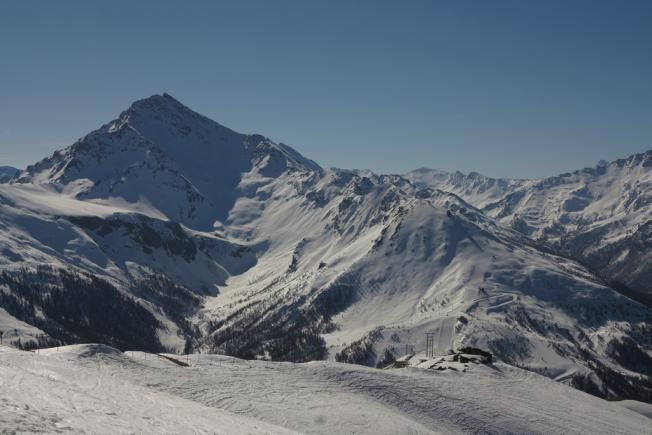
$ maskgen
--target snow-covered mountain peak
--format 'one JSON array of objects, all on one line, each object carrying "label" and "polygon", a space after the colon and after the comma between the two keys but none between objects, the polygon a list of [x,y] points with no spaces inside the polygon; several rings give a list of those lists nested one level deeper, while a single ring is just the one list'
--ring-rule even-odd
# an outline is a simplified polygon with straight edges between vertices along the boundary
[{"label": "snow-covered mountain peak", "polygon": [[16,182],[52,185],[79,198],[102,200],[117,198],[132,203],[142,202],[152,205],[170,219],[194,228],[211,229],[216,221],[225,220],[237,198],[241,196],[242,181],[254,175],[257,186],[290,170],[322,172],[318,165],[284,144],[277,144],[262,135],[238,133],[190,109],[166,93],[136,101],[115,119],[83,137],[74,144],[29,167],[19,175]]},{"label": "snow-covered mountain peak", "polygon": [[118,119],[108,125],[108,133],[125,127],[129,127],[148,140],[156,144],[177,161],[192,161],[193,165],[199,161],[211,165],[225,163],[232,164],[242,160],[254,160],[259,161],[268,154],[280,154],[276,158],[286,159],[287,166],[309,170],[320,170],[318,165],[302,156],[290,147],[281,143],[277,144],[270,139],[260,134],[244,134],[236,132],[192,110],[165,92],[161,95],[156,95],[134,102],[129,109],[123,112]]},{"label": "snow-covered mountain peak", "polygon": [[130,110],[136,111],[141,110],[150,110],[153,108],[157,108],[161,110],[194,112],[174,97],[167,93],[155,94],[149,97],[138,100],[131,104]]},{"label": "snow-covered mountain peak", "polygon": [[192,144],[194,149],[209,152],[213,148],[218,148],[222,150],[229,147],[242,148],[243,139],[246,135],[238,133],[192,110],[168,94],[155,95],[134,102],[128,109],[121,113],[117,120],[109,124],[109,130],[126,124],[143,136],[155,143],[166,147],[170,147]]},{"label": "snow-covered mountain peak", "polygon": [[[649,194],[652,184],[646,155],[594,169],[544,180],[521,181],[422,169],[406,176],[378,175],[366,170],[323,169],[288,146],[261,135],[237,133],[195,112],[166,94],[139,100],[108,123],[0,185],[0,273],[0,304],[11,316],[68,342],[82,341],[91,331],[108,343],[145,349],[198,349],[251,358],[302,361],[325,358],[375,365],[402,352],[409,344],[423,346],[424,333],[437,333],[437,352],[469,346],[488,350],[501,359],[557,379],[567,379],[603,397],[652,398],[649,326],[649,310],[606,286],[591,270],[530,239],[539,233],[522,230],[567,217],[569,226],[605,222],[610,232],[577,233],[598,240],[622,236],[621,221],[637,231],[629,256],[649,265]],[[106,328],[105,311],[94,311],[100,300],[112,307],[111,318],[128,325],[123,331]],[[27,287],[22,283],[35,281],[36,285],[59,286],[62,297],[53,301],[40,297],[43,287]],[[64,323],[81,312],[88,312],[93,325]],[[636,355],[642,366],[630,366],[628,355]],[[636,378],[638,390],[628,387]]]},{"label": "snow-covered mountain peak", "polygon": [[527,181],[499,200],[484,207],[484,212],[502,223],[583,261],[615,284],[628,286],[650,305],[652,290],[649,285],[652,272],[650,235],[652,208],[652,150],[621,159],[543,179]]}]

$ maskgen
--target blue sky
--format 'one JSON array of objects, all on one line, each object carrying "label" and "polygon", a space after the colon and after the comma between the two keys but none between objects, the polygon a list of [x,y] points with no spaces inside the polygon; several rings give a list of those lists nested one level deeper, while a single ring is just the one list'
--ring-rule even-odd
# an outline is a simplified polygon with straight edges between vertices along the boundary
[{"label": "blue sky", "polygon": [[113,118],[134,100],[166,91],[190,107],[238,131],[260,133],[290,145],[323,165],[398,173],[424,166],[448,170],[477,171],[491,176],[536,177],[556,174],[652,148],[652,1],[407,1],[177,1],[52,2],[23,0],[0,3],[0,165],[27,166]]}]

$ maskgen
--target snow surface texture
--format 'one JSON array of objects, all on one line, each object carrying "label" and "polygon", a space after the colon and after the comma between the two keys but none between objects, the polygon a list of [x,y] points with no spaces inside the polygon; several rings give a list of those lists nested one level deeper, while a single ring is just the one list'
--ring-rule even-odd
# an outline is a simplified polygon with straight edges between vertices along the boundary
[{"label": "snow surface texture", "polygon": [[[132,376],[136,376],[143,371],[136,369],[141,363],[132,361],[113,348],[101,345],[83,345],[57,349],[42,350],[37,354],[0,347],[0,382],[2,389],[0,412],[0,429],[5,433],[78,433],[111,434],[151,433],[262,434],[287,434],[295,432],[244,416],[207,406],[201,403],[158,391],[152,387],[155,377],[150,377],[149,382],[135,382]],[[154,361],[149,367],[155,375],[157,366]],[[156,359],[156,355],[150,355],[150,360]],[[165,376],[157,380],[164,382]]]},{"label": "snow surface texture", "polygon": [[[575,390],[535,374],[500,363],[492,366],[479,365],[468,372],[437,372],[412,368],[383,370],[325,362],[299,364],[246,361],[218,355],[188,355],[188,368],[160,356],[138,352],[123,353],[104,345],[75,345],[32,353],[0,346],[0,385],[1,389],[0,427],[8,432],[137,433],[280,433],[330,434],[336,433],[377,434],[496,433],[640,434],[649,432],[651,420],[632,409],[645,404],[608,402]],[[171,356],[184,364],[185,357]]]},{"label": "snow surface texture", "polygon": [[[608,398],[652,399],[652,339],[650,310],[608,287],[592,271],[496,221],[454,193],[417,185],[400,176],[380,176],[367,171],[325,170],[288,147],[258,135],[238,134],[188,109],[167,94],[138,101],[117,118],[67,148],[17,174],[9,184],[0,184],[0,302],[9,316],[40,328],[56,342],[102,341],[126,349],[217,352],[249,358],[296,361],[327,359],[372,365],[401,356],[406,347],[425,348],[424,332],[434,332],[439,355],[467,345],[487,349],[502,360]],[[528,183],[505,181],[493,183],[473,174],[481,182],[463,188],[482,196],[478,207]]]}]

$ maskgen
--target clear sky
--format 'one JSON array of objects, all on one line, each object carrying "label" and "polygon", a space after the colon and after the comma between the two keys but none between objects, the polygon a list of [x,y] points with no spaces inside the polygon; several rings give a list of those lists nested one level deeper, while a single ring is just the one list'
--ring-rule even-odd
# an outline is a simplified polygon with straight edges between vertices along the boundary
[{"label": "clear sky", "polygon": [[398,173],[424,166],[447,170],[476,171],[492,176],[535,177],[556,174],[652,148],[652,1],[379,1],[108,1],[0,1],[0,165],[26,166],[65,146],[111,119],[134,100],[166,91],[188,106],[237,131],[262,134],[288,144],[323,165]]}]

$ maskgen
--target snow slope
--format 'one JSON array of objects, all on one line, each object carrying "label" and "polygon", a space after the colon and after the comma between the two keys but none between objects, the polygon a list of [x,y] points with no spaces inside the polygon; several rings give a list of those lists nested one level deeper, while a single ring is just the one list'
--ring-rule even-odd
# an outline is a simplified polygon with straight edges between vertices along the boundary
[{"label": "snow slope", "polygon": [[466,175],[459,172],[451,173],[423,168],[407,173],[404,177],[420,188],[438,189],[455,194],[494,217],[501,223],[584,263],[627,294],[652,306],[652,256],[652,234],[651,230],[652,208],[652,150],[610,162],[601,161],[597,166],[543,179],[527,180],[494,179],[475,173]]},{"label": "snow slope", "polygon": [[[148,349],[184,349],[187,332],[179,324],[179,319],[196,309],[202,295],[216,293],[218,284],[223,283],[230,274],[240,273],[255,262],[254,248],[232,243],[213,233],[199,233],[185,230],[178,224],[168,220],[155,210],[126,202],[114,200],[105,202],[81,201],[73,196],[59,193],[48,185],[17,184],[0,186],[0,267],[7,275],[0,277],[0,289],[16,288],[16,276],[28,274],[29,280],[42,281],[59,286],[61,281],[59,271],[89,275],[103,280],[130,299],[134,299],[152,313],[160,344],[153,343]],[[56,338],[66,341],[71,340],[70,327],[61,326],[67,315],[62,312],[57,326],[49,325],[57,331]],[[43,328],[53,320],[36,313],[29,317],[20,309],[26,322],[30,317]],[[19,308],[34,299],[26,299],[24,294],[16,299],[3,302]],[[52,307],[58,314],[67,302],[61,301],[58,307]],[[36,271],[44,266],[46,271]],[[6,277],[12,277],[13,285]],[[94,339],[87,335],[86,340]]]},{"label": "snow slope", "polygon": [[82,345],[67,348],[43,350],[38,354],[17,351],[6,347],[0,347],[0,382],[2,389],[0,412],[0,429],[9,433],[81,433],[114,434],[150,433],[273,434],[288,434],[294,432],[244,416],[209,407],[177,396],[160,392],[121,377],[121,365],[128,365],[131,361],[116,350],[102,345]]},{"label": "snow slope", "polygon": [[[624,362],[612,348],[633,345],[643,356],[652,346],[646,333],[651,317],[650,311],[603,285],[594,275],[573,261],[543,251],[519,233],[503,228],[455,196],[439,191],[411,191],[398,180],[361,176],[336,170],[326,172],[325,177],[289,182],[283,176],[269,186],[273,200],[258,206],[247,200],[246,214],[254,207],[259,207],[254,221],[238,226],[234,236],[243,233],[253,242],[269,246],[247,273],[231,277],[215,298],[209,299],[196,319],[204,332],[201,349],[234,355],[301,361],[324,357],[375,366],[388,352],[398,357],[406,343],[423,349],[426,332],[436,332],[440,352],[469,344],[491,350],[502,359],[588,389],[607,397],[632,396],[639,371],[622,370]],[[231,216],[237,222],[240,203],[236,203]],[[605,376],[595,377],[598,366]],[[647,391],[643,383],[636,391]],[[627,380],[615,380],[623,373]]]},{"label": "snow slope", "polygon": [[43,331],[35,327],[17,319],[9,314],[5,309],[0,308],[0,344],[16,346],[39,347],[36,344],[49,336]]},{"label": "snow slope", "polygon": [[584,262],[612,281],[624,284],[641,295],[648,304],[652,303],[652,212],[652,150],[630,157],[550,178],[528,181],[502,199],[485,207],[485,212],[499,221],[531,237]]},{"label": "snow slope", "polygon": [[[652,400],[650,310],[613,290],[582,265],[558,255],[515,230],[504,227],[453,193],[419,186],[400,176],[381,176],[365,171],[325,170],[288,147],[260,136],[238,134],[188,109],[167,94],[138,101],[115,119],[67,148],[30,167],[0,189],[0,304],[11,316],[39,328],[65,343],[101,341],[122,349],[217,352],[248,358],[296,361],[332,359],[370,365],[399,356],[405,345],[424,348],[424,332],[436,333],[439,353],[468,344],[488,349],[504,361],[533,370],[604,397]],[[506,186],[486,180],[466,186],[486,202]]]},{"label": "snow slope", "polygon": [[216,355],[189,355],[187,368],[159,356],[137,352],[125,354],[103,345],[77,345],[41,351],[37,354],[0,347],[0,382],[3,404],[0,408],[0,426],[4,430],[22,432],[46,431],[108,433],[295,433],[318,434],[345,433],[370,434],[499,433],[640,434],[649,431],[651,420],[615,402],[604,401],[529,372],[500,363],[493,366],[480,365],[467,372],[435,372],[417,369],[378,370],[357,366],[325,362],[300,364],[247,361]]}]

